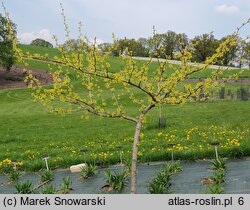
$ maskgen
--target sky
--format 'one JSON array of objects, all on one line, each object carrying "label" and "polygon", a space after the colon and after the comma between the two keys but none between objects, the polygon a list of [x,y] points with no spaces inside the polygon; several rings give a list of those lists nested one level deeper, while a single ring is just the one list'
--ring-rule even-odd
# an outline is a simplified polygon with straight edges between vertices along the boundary
[{"label": "sky", "polygon": [[[112,42],[112,33],[114,33],[116,38],[133,38],[137,39],[141,37],[149,38],[154,33],[152,29],[154,25],[157,33],[164,33],[170,30],[180,33],[186,33],[190,39],[194,36],[212,32],[217,39],[233,33],[237,27],[250,18],[250,0],[5,0],[5,5],[9,13],[11,18],[17,25],[18,37],[20,42],[28,44],[33,40],[37,38],[42,38],[54,44],[52,36],[56,35],[62,44],[65,40],[65,36],[63,20],[60,4],[62,2],[66,17],[69,24],[72,38],[78,38],[78,23],[82,22],[84,32],[91,41],[96,37],[99,42]],[[239,33],[243,38],[250,34],[250,23]],[[3,8],[0,8],[0,12],[3,13]]]}]

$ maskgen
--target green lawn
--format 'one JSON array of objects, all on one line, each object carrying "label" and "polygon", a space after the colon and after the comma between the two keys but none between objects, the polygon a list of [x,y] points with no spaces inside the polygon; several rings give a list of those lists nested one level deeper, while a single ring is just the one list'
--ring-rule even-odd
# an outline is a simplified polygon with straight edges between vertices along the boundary
[{"label": "green lawn", "polygon": [[[0,160],[6,158],[21,160],[25,162],[24,167],[29,170],[38,170],[42,165],[41,156],[45,153],[49,154],[51,163],[53,167],[66,167],[73,163],[77,163],[83,159],[82,154],[80,154],[79,149],[85,148],[89,150],[87,157],[89,161],[95,161],[99,164],[109,164],[118,162],[119,156],[116,147],[122,145],[125,159],[129,159],[131,154],[133,132],[135,124],[117,119],[102,119],[95,117],[91,117],[88,119],[81,119],[81,113],[75,113],[64,116],[48,113],[40,104],[32,102],[29,89],[17,89],[15,90],[0,90],[0,143],[1,147]],[[181,144],[177,149],[176,157],[185,159],[208,158],[213,156],[213,149],[207,145],[210,141],[220,140],[223,146],[220,151],[224,156],[250,155],[250,132],[249,134],[250,122],[249,111],[250,101],[230,100],[232,101],[214,101],[203,103],[194,103],[183,106],[177,106],[171,105],[163,107],[164,115],[167,119],[167,128],[162,130],[157,128],[159,112],[157,108],[150,113],[143,129],[143,134],[140,147],[140,161],[159,160],[169,159],[169,153],[167,149],[167,143],[174,143]],[[238,139],[240,143],[239,147],[233,144],[225,145],[233,139]],[[128,104],[128,108],[132,113],[136,113],[135,107]]]},{"label": "green lawn", "polygon": [[[83,155],[78,151],[81,149],[87,149],[87,160],[101,165],[118,163],[119,159],[119,152],[116,146],[122,146],[124,159],[128,162],[131,157],[132,144],[135,124],[119,119],[102,119],[92,116],[89,119],[81,118],[82,113],[75,112],[71,114],[63,116],[50,113],[38,103],[33,102],[30,89],[11,89],[9,90],[0,90],[0,161],[6,158],[15,159],[19,161],[24,161],[24,169],[29,170],[39,170],[44,164],[41,158],[44,153],[50,156],[50,164],[53,168],[62,167],[66,167],[83,161]],[[167,127],[164,129],[158,129],[159,112],[158,108],[153,109],[148,115],[147,122],[143,128],[139,148],[139,161],[143,162],[148,161],[165,160],[170,159],[170,149],[166,146],[170,143],[175,143],[175,158],[195,160],[193,159],[212,158],[214,155],[213,148],[208,144],[213,141],[219,141],[221,144],[219,150],[219,155],[230,157],[246,156],[250,155],[250,116],[249,112],[250,100],[246,101],[234,100],[213,100],[203,103],[190,103],[183,106],[173,105],[162,106],[163,114],[167,121]],[[38,48],[31,46],[23,45],[22,48],[33,52],[46,53],[53,55],[57,55],[57,50]],[[126,108],[128,114],[133,115],[137,115],[138,108],[127,100],[126,96],[123,96],[122,101]],[[45,63],[35,61],[31,61],[30,66],[37,69],[48,70]],[[112,58],[113,68],[115,70],[119,69],[121,65],[119,58]],[[234,91],[242,85],[228,85],[227,87]],[[110,94],[104,91],[103,96],[109,101]],[[154,62],[151,67],[153,72],[156,64]],[[143,64],[140,60],[138,65]]]}]

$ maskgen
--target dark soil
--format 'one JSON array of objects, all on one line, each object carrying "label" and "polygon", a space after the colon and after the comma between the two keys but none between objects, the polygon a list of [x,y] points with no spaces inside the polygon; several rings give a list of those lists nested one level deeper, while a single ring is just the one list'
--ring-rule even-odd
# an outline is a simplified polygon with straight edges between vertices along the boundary
[{"label": "dark soil", "polygon": [[[24,88],[28,86],[29,85],[24,82],[25,76],[22,70],[25,68],[18,66],[16,66],[12,68],[11,71],[7,72],[0,68],[0,89],[15,88]],[[53,81],[52,76],[50,73],[45,71],[33,69],[28,69],[32,71],[32,75],[38,79],[42,85],[47,85],[52,84]]]},{"label": "dark soil", "polygon": [[[231,79],[226,82],[226,84],[250,84],[250,78],[241,78],[237,80]],[[202,79],[197,79],[193,78],[191,79],[187,79],[184,81],[191,82],[199,82],[204,80]]]}]

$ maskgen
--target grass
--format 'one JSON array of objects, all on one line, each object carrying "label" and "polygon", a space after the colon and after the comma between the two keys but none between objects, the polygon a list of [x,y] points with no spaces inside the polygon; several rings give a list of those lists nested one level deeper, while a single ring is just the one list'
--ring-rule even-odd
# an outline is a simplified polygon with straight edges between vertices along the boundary
[{"label": "grass", "polygon": [[[0,160],[8,157],[20,161],[24,161],[23,169],[30,170],[37,170],[45,167],[42,157],[46,152],[50,157],[49,162],[49,166],[53,168],[60,167],[65,167],[83,161],[83,156],[78,149],[88,149],[86,156],[87,162],[101,164],[110,164],[119,162],[119,155],[115,147],[123,144],[124,158],[126,159],[130,158],[132,145],[132,140],[134,129],[134,124],[117,119],[102,119],[92,116],[88,119],[80,119],[80,113],[74,113],[64,116],[49,113],[39,104],[33,102],[28,89],[16,89],[12,90],[4,90],[0,91],[0,141],[1,149]],[[170,159],[170,154],[167,150],[167,142],[173,142],[178,143],[182,146],[190,144],[194,148],[190,151],[176,148],[175,154],[175,158],[189,158],[191,159],[213,157],[213,148],[206,148],[207,142],[212,141],[213,135],[208,133],[208,126],[214,125],[218,132],[235,130],[235,135],[231,134],[230,139],[245,132],[240,147],[232,147],[235,151],[232,156],[240,151],[245,155],[249,155],[250,150],[249,139],[250,137],[248,129],[250,125],[249,111],[250,101],[227,100],[223,101],[211,101],[204,103],[194,103],[183,106],[179,106],[171,105],[163,107],[164,115],[167,119],[167,128],[160,131],[157,127],[159,113],[157,107],[149,114],[147,122],[142,131],[144,136],[141,140],[139,161],[143,161]],[[197,134],[191,134],[192,140],[187,140],[187,131],[197,127],[200,133],[205,132],[208,139],[204,142]],[[225,147],[225,152],[219,150],[219,154],[224,155],[229,154]],[[127,108],[134,113],[136,108],[131,105]],[[202,145],[203,150],[200,150],[199,145]],[[171,137],[171,135],[175,135],[175,138]],[[226,141],[226,138],[220,141]]]},{"label": "grass", "polygon": [[[1,150],[0,157],[0,161],[6,158],[13,159],[24,162],[23,170],[38,170],[46,167],[42,158],[43,154],[49,154],[49,167],[53,169],[58,167],[63,168],[83,161],[84,159],[79,149],[87,149],[86,158],[89,164],[94,163],[100,165],[114,164],[120,161],[119,153],[115,147],[122,145],[124,154],[123,155],[125,162],[131,158],[132,138],[134,133],[135,125],[129,122],[117,119],[102,119],[92,116],[89,119],[81,118],[82,113],[74,113],[63,116],[50,113],[38,103],[34,103],[29,89],[11,89],[7,90],[0,90],[0,144]],[[156,107],[148,114],[147,122],[143,128],[139,148],[139,161],[143,162],[148,161],[167,160],[171,159],[170,148],[166,148],[168,143],[176,143],[174,150],[174,155],[175,159],[195,159],[210,158],[214,156],[214,151],[212,147],[208,146],[208,143],[215,140],[220,140],[222,147],[219,148],[219,156],[229,156],[234,157],[250,155],[250,120],[249,113],[250,101],[230,100],[216,100],[203,103],[191,103],[184,106],[170,105],[163,106],[163,115],[167,120],[167,125],[166,129],[158,129],[159,111]],[[37,48],[33,46],[22,45],[21,47],[25,50],[42,53],[49,53],[56,56],[57,51],[54,49],[49,49]],[[137,114],[137,107],[127,101],[125,96],[122,101],[126,106],[127,111],[133,115]],[[37,69],[47,70],[44,63],[33,61],[29,64]],[[115,68],[119,68],[121,64],[118,58],[111,58]],[[236,90],[241,85],[227,85],[232,89]],[[108,100],[110,96],[104,90],[103,95]]]},{"label": "grass", "polygon": [[50,55],[51,58],[55,56],[58,56],[59,55],[58,50],[54,48],[40,47],[32,45],[19,44],[19,48],[23,51],[25,52],[29,52],[33,54],[37,53],[45,55],[46,54]]}]

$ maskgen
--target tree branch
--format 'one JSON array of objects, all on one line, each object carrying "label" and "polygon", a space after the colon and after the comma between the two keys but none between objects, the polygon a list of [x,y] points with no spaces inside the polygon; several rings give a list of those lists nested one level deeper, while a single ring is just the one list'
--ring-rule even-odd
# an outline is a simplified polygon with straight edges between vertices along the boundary
[{"label": "tree branch", "polygon": [[103,113],[96,111],[98,110],[87,109],[88,112],[93,114],[97,116],[111,118],[119,118],[123,119],[137,123],[138,120],[136,118],[120,114],[115,114],[115,115],[107,113]]},{"label": "tree branch", "polygon": [[[102,72],[96,70],[95,72],[85,71],[86,70],[80,67],[77,67],[67,62],[64,62],[57,60],[49,58],[44,59],[46,58],[41,59],[40,57],[32,56],[31,59],[36,60],[41,60],[45,62],[53,63],[63,65],[70,68],[77,70],[85,74],[96,76],[102,78],[110,79],[111,80],[115,80],[115,78],[111,76],[111,75],[115,74],[110,72],[108,74],[104,72],[102,75]],[[154,95],[148,91],[141,87],[141,86],[126,80],[121,80],[121,82],[126,83],[130,85],[139,89],[148,95],[152,98],[152,100],[156,102],[156,99]],[[27,58],[27,57],[28,56],[24,57]]]}]

